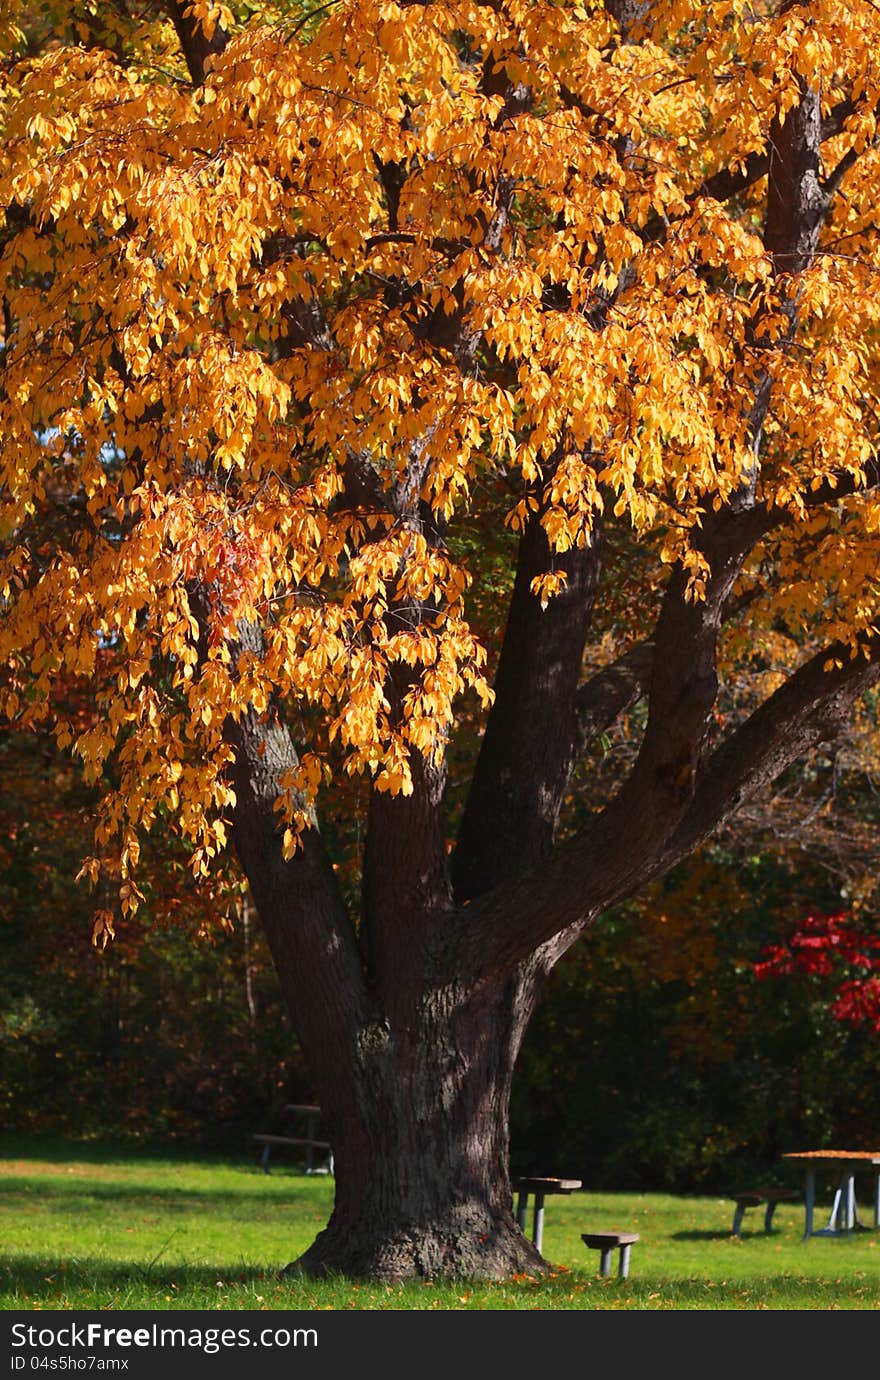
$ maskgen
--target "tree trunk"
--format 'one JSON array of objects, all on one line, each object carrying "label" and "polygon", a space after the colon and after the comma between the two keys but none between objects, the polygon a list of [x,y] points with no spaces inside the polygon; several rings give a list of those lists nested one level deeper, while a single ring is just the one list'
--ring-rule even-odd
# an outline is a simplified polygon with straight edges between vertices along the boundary
[{"label": "tree trunk", "polygon": [[[249,714],[228,727],[236,750],[234,840],[247,875],[334,1152],[335,1202],[330,1223],[291,1270],[312,1275],[332,1273],[371,1278],[444,1277],[501,1278],[548,1268],[515,1222],[509,1171],[508,1113],[514,1065],[544,977],[560,952],[560,940],[532,951],[519,963],[474,976],[451,961],[449,946],[460,927],[454,912],[420,914],[415,895],[392,916],[384,891],[383,924],[400,930],[400,944],[386,959],[355,939],[317,829],[308,830],[292,859],[282,859],[274,804],[279,776],[296,759],[288,733],[274,716]],[[411,856],[421,856],[411,837]]]},{"label": "tree trunk", "polygon": [[515,1222],[509,1170],[508,1111],[514,1062],[537,989],[535,966],[531,965],[495,994],[439,991],[418,1002],[418,1016],[408,1028],[393,1029],[386,1022],[362,1031],[358,1042],[356,1096],[352,1101],[345,1086],[319,1088],[322,1105],[333,1109],[325,1120],[335,1156],[335,1204],[329,1224],[303,1256],[288,1267],[291,1272],[391,1279],[445,1277],[504,1278],[520,1272],[543,1273],[548,1266]]}]

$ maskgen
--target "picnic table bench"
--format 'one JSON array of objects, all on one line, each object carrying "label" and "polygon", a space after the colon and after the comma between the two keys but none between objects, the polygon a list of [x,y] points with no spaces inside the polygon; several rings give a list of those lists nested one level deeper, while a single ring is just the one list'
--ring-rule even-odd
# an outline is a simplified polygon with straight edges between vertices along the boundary
[{"label": "picnic table bench", "polygon": [[747,1209],[765,1204],[764,1227],[765,1232],[770,1232],[775,1209],[780,1202],[797,1202],[801,1196],[794,1190],[770,1186],[748,1190],[732,1195],[736,1205],[732,1225],[732,1235],[736,1237],[740,1235],[743,1218]]},{"label": "picnic table bench", "polygon": [[639,1233],[614,1231],[616,1232],[605,1232],[583,1233],[582,1239],[586,1246],[600,1251],[600,1274],[606,1277],[610,1275],[610,1265],[612,1252],[615,1248],[619,1248],[619,1263],[618,1274],[621,1279],[628,1279],[631,1248],[639,1239]]},{"label": "picnic table bench", "polygon": [[[284,1110],[289,1113],[306,1116],[305,1136],[293,1136],[270,1133],[255,1133],[253,1138],[262,1144],[261,1164],[265,1174],[270,1172],[269,1163],[272,1147],[280,1145],[305,1146],[305,1174],[334,1172],[333,1154],[330,1142],[316,1138],[316,1131],[320,1110],[320,1106],[308,1104],[288,1104]],[[328,1156],[325,1166],[316,1167],[314,1163],[314,1150],[324,1150]]]},{"label": "picnic table bench", "polygon": [[547,1177],[520,1177],[514,1180],[513,1186],[517,1193],[517,1218],[520,1229],[525,1232],[527,1220],[527,1209],[529,1194],[534,1194],[532,1239],[539,1253],[542,1248],[542,1242],[544,1219],[544,1204],[545,1194],[567,1194],[581,1188],[582,1180]]}]

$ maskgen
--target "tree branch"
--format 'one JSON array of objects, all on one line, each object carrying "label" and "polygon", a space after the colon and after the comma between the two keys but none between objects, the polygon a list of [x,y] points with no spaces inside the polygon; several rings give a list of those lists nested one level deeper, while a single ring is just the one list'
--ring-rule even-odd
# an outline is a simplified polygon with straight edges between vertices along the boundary
[{"label": "tree branch", "polygon": [[[451,888],[446,847],[445,796],[447,769],[445,757],[438,765],[426,760],[416,749],[410,752],[412,791],[408,797],[371,789],[363,865],[363,901],[364,933],[370,976],[388,1011],[393,1011],[402,987],[399,978],[403,957],[420,951],[417,940],[421,930],[450,905]],[[407,469],[383,498],[400,525],[436,549],[442,536],[433,515],[420,498],[429,458],[430,436],[410,444]],[[390,636],[402,626],[410,630],[435,621],[439,612],[435,601],[403,597],[390,600],[384,622]],[[418,680],[419,672],[405,665],[393,666],[384,685],[392,725],[402,719],[405,696]],[[353,474],[363,469],[353,457],[347,469]]]},{"label": "tree branch", "polygon": [[662,864],[664,869],[695,848],[745,801],[774,779],[805,752],[835,737],[850,717],[854,705],[880,678],[880,637],[866,638],[854,657],[850,648],[837,642],[816,653],[720,745],[709,759],[689,808],[668,845]]},{"label": "tree branch", "polygon": [[[297,1027],[307,1047],[335,1080],[350,1064],[351,1048],[367,1014],[367,992],[355,934],[317,824],[303,831],[296,853],[285,861],[282,846],[284,824],[276,806],[286,774],[295,771],[300,760],[276,702],[262,715],[250,708],[238,718],[228,717],[223,732],[235,755],[229,776],[235,793],[231,837],[254,898],[284,990],[293,993]],[[188,587],[189,605],[199,627],[200,663],[206,655],[211,623],[211,600],[205,585],[194,582]],[[255,624],[240,623],[238,643],[228,645],[234,669],[242,652],[259,655],[263,649],[262,632]],[[309,999],[297,1004],[296,993],[309,993]]]},{"label": "tree branch", "polygon": [[578,741],[578,751],[582,751],[645,693],[650,679],[654,655],[654,645],[651,639],[631,648],[616,661],[598,672],[580,686],[576,696],[575,707]]},{"label": "tree branch", "polygon": [[[516,577],[495,682],[495,702],[490,710],[452,861],[456,896],[463,901],[482,894],[515,870],[522,871],[550,854],[561,804],[573,761],[577,736],[575,700],[584,647],[601,570],[601,544],[596,533],[592,544],[561,554],[552,553],[538,513],[534,513],[520,539]],[[566,572],[566,585],[543,608],[531,588],[533,578],[554,569]]]},{"label": "tree branch", "polygon": [[880,679],[880,637],[867,639],[854,658],[848,648],[835,643],[813,657],[777,691],[713,755],[687,808],[660,848],[642,849],[643,820],[651,803],[624,798],[622,792],[597,819],[559,849],[551,861],[472,903],[459,917],[450,917],[442,955],[453,971],[462,963],[486,979],[517,966],[528,953],[559,938],[559,948],[567,947],[592,920],[666,870],[705,839],[731,813],[805,752],[840,732],[857,700]]},{"label": "tree branch", "polygon": [[[488,973],[520,962],[526,952],[565,932],[570,935],[597,913],[669,865],[670,843],[693,817],[695,795],[700,785],[718,686],[716,663],[718,635],[730,594],[748,551],[782,516],[756,503],[758,454],[770,393],[768,378],[759,376],[751,409],[744,419],[756,461],[727,507],[706,513],[693,541],[710,568],[702,599],[690,598],[688,570],[678,566],[670,576],[655,631],[647,726],[637,759],[619,793],[595,823],[582,834],[577,848],[566,847],[538,873],[530,872],[520,882],[498,887],[499,910],[492,891],[467,910],[468,942],[483,949],[467,958]],[[820,127],[818,94],[803,83],[801,101],[774,128],[764,238],[778,276],[796,273],[811,262],[830,203],[818,182]],[[799,679],[791,700],[775,700],[791,711],[791,723],[781,722],[776,736],[784,747],[756,749],[771,773],[838,714],[876,672],[844,678],[839,694],[830,692],[827,679],[814,693],[815,703],[806,716],[798,712],[797,692],[809,692],[809,677]],[[797,326],[797,298],[792,292],[782,297],[789,323],[785,344],[792,340]]]}]

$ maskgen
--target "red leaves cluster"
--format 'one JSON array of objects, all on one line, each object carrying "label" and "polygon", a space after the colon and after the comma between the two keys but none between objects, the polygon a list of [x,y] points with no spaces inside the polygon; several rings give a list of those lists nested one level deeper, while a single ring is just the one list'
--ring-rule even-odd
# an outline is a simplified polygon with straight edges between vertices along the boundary
[{"label": "red leaves cluster", "polygon": [[868,979],[849,979],[842,983],[830,1010],[836,1019],[855,1025],[866,1025],[880,1033],[880,978],[873,977]]},{"label": "red leaves cluster", "polygon": [[214,620],[209,639],[213,647],[236,633],[236,621],[249,601],[256,597],[255,581],[261,568],[260,555],[255,542],[246,535],[241,533],[221,538],[206,556],[207,564],[201,576],[209,589]]},{"label": "red leaves cluster", "polygon": [[841,912],[830,915],[808,915],[792,933],[785,944],[764,946],[762,961],[751,965],[758,979],[788,977],[797,974],[835,980],[835,988],[830,1010],[835,1019],[855,1026],[866,1026],[880,1033],[880,937],[870,935],[853,923],[850,913]]}]

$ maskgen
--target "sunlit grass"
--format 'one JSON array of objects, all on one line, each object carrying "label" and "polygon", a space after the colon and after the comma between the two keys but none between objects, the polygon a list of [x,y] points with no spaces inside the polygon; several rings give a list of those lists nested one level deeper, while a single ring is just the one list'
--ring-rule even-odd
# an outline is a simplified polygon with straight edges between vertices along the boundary
[{"label": "sunlit grass", "polygon": [[[176,1155],[0,1137],[0,1309],[400,1309],[411,1310],[710,1309],[875,1309],[880,1307],[880,1232],[855,1233],[850,1239],[802,1242],[803,1210],[797,1203],[778,1207],[772,1235],[764,1235],[760,1211],[747,1213],[741,1240],[730,1237],[733,1206],[728,1198],[582,1192],[547,1200],[543,1253],[554,1265],[549,1279],[526,1277],[496,1285],[450,1284],[366,1285],[338,1279],[315,1284],[281,1277],[279,1270],[308,1246],[329,1215],[334,1184],[327,1177],[308,1177],[281,1163],[265,1176],[256,1158]],[[618,1227],[639,1232],[628,1281],[598,1276],[598,1255],[582,1245],[581,1232]],[[872,1221],[868,1207],[861,1207],[862,1221]]]}]

